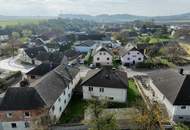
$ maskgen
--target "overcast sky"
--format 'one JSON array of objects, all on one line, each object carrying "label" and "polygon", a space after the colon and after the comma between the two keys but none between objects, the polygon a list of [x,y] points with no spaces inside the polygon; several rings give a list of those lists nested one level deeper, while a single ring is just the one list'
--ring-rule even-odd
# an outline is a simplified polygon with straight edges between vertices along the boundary
[{"label": "overcast sky", "polygon": [[0,0],[0,15],[9,15],[14,16],[12,15],[21,16],[55,16],[62,12],[62,13],[67,14],[89,14],[93,15],[104,14],[125,14],[123,13],[145,16],[150,16],[171,15],[185,13],[190,12],[190,0]]}]

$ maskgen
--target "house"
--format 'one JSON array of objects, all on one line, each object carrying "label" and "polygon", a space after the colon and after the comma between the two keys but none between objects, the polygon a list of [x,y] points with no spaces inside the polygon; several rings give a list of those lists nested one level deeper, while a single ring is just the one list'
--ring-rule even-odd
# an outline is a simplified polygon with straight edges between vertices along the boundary
[{"label": "house", "polygon": [[42,46],[38,47],[24,48],[19,49],[19,57],[20,61],[23,61],[21,62],[37,65],[39,65],[43,62],[48,60],[48,54],[46,49]]},{"label": "house", "polygon": [[29,87],[21,87],[9,88],[5,95],[0,103],[0,130],[33,130],[45,128],[49,125],[57,121],[67,106],[71,98],[73,89],[80,80],[79,70],[77,68],[69,67],[63,65],[59,65],[59,66],[38,80]]},{"label": "house", "polygon": [[110,50],[104,46],[102,45],[99,46],[92,51],[93,60],[93,64],[97,66],[111,66],[112,64],[113,55],[111,50]]},{"label": "house", "polygon": [[119,53],[121,60],[121,61],[123,65],[134,65],[136,64],[144,61],[144,53],[141,51],[137,49],[137,47],[131,44],[128,44],[124,47],[126,48],[120,48]]},{"label": "house", "polygon": [[7,35],[0,35],[0,42],[4,42],[9,40],[9,36]]},{"label": "house", "polygon": [[190,86],[189,88],[190,80],[190,75],[185,75],[183,72],[183,70],[179,72],[177,72],[171,69],[167,70],[160,70],[152,72],[149,75],[150,78],[149,83],[150,87],[152,88],[154,92],[154,96],[158,98],[163,104],[165,104],[168,114],[171,120],[178,121],[190,121],[190,92]]},{"label": "house", "polygon": [[68,50],[64,52],[64,56],[66,56],[69,61],[72,60],[77,59],[81,54],[81,53],[76,51],[72,49]]},{"label": "house", "polygon": [[46,62],[48,63],[43,63],[37,66],[28,72],[26,74],[28,80],[30,81],[34,81],[42,77],[46,74],[54,69],[59,65],[57,64],[50,63]]},{"label": "house", "polygon": [[115,70],[110,67],[108,67],[104,68],[91,70],[87,73],[86,77],[81,84],[83,93],[83,98],[86,99],[92,99],[93,97],[97,97],[101,100],[102,99],[106,99],[110,101],[117,102],[121,102],[123,103],[127,101],[127,93],[128,83],[127,74],[118,70]]},{"label": "house", "polygon": [[49,112],[48,112],[51,119],[56,120],[58,120],[68,104],[71,98],[73,90],[79,81],[80,79],[79,70],[78,68],[70,67],[62,65],[59,65],[59,66],[37,81],[32,85],[37,91],[42,98],[45,103],[47,108],[48,108]]},{"label": "house", "polygon": [[60,50],[60,45],[57,43],[48,43],[44,46],[48,52],[52,53]]},{"label": "house", "polygon": [[17,87],[11,87],[13,88],[9,88],[6,93],[0,104],[0,129],[3,130],[31,130],[31,126],[34,129],[40,129],[41,127],[36,124],[35,125],[35,121],[37,124],[43,116],[42,114],[45,110],[45,103],[43,100],[34,88],[30,87],[23,87],[25,88]]},{"label": "house", "polygon": [[96,48],[97,44],[97,41],[89,40],[85,40],[87,41],[79,41],[74,44],[74,48],[77,52],[86,53],[87,53],[91,50],[95,48]]},{"label": "house", "polygon": [[35,47],[40,46],[41,46],[45,44],[43,40],[40,38],[34,36],[30,38],[29,41],[29,45],[30,47],[37,46]]}]

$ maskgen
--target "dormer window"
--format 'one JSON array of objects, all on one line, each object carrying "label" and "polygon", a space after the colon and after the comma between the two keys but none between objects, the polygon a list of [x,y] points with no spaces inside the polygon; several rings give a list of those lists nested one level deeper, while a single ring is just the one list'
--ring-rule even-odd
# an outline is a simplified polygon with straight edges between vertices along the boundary
[{"label": "dormer window", "polygon": [[24,112],[24,116],[27,118],[31,117],[30,116],[30,112]]},{"label": "dormer window", "polygon": [[13,114],[10,112],[8,114],[7,112],[7,117],[10,118],[11,118]]}]

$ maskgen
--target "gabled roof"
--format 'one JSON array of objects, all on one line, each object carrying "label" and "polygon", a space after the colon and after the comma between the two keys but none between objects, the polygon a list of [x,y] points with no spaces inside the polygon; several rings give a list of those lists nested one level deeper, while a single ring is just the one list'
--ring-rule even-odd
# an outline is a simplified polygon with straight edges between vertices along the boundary
[{"label": "gabled roof", "polygon": [[114,70],[110,67],[106,67],[101,69],[90,70],[87,74],[86,78],[83,80],[82,85],[89,86],[105,87],[108,88],[122,88],[127,89],[128,85],[128,81],[127,74],[124,72],[118,70]]},{"label": "gabled roof", "polygon": [[71,67],[65,67],[64,65],[60,65],[53,70],[43,77],[38,81],[34,84],[33,83],[33,87],[35,87],[37,91],[47,105],[47,106],[51,107],[49,106],[53,105],[58,98],[63,92],[65,88],[69,86],[70,81],[76,76],[79,71],[79,69]]},{"label": "gabled roof", "polygon": [[142,50],[137,49],[137,46],[129,43],[130,44],[127,44],[124,48],[120,48],[119,53],[120,56],[125,56],[128,52],[133,51],[138,51],[142,53],[143,54],[141,51]]},{"label": "gabled roof", "polygon": [[46,49],[42,46],[38,47],[26,48],[24,50],[27,55],[31,58],[35,58],[39,55],[46,53],[47,53]]},{"label": "gabled roof", "polygon": [[109,53],[109,54],[113,56],[113,55],[112,51],[108,49],[108,48],[103,45],[99,45],[99,46],[95,48],[92,52],[92,56],[96,55],[97,53],[101,51],[105,51]]},{"label": "gabled roof", "polygon": [[31,110],[43,107],[45,104],[41,97],[40,96],[34,88],[30,87],[22,87],[24,88],[18,87],[13,87],[8,89],[4,97],[1,102],[0,107],[0,111],[4,111],[19,110]]},{"label": "gabled roof", "polygon": [[75,46],[90,47],[91,47],[95,45],[96,43],[97,45],[97,41],[91,40],[86,40],[84,41],[80,41],[75,43]]},{"label": "gabled roof", "polygon": [[177,105],[190,105],[190,86],[189,88],[190,80],[190,76],[188,75],[181,75],[180,73],[173,71],[175,70],[168,69],[170,70],[161,70],[152,72],[148,75],[152,78],[153,82],[155,85],[163,95],[165,95],[167,99],[172,103],[170,104]]},{"label": "gabled roof", "polygon": [[58,64],[47,63],[43,63],[39,65],[33,69],[26,73],[26,75],[35,75],[42,76],[54,69],[54,68],[58,66]]}]

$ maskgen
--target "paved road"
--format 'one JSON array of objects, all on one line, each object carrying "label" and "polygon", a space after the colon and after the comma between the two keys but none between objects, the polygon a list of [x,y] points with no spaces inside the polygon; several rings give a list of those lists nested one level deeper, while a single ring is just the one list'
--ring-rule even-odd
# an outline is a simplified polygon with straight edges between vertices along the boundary
[{"label": "paved road", "polygon": [[12,58],[13,57],[6,59],[0,61],[0,69],[3,69],[13,71],[21,71],[22,73],[26,73],[27,72],[33,68],[33,66],[19,64],[17,61],[18,59],[18,57]]}]

